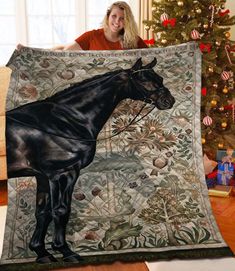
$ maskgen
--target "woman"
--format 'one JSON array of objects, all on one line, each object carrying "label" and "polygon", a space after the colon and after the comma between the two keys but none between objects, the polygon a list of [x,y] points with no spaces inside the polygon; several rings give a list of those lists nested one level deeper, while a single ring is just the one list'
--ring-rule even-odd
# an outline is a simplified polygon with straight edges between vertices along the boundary
[{"label": "woman", "polygon": [[58,46],[52,49],[59,50],[119,50],[126,49],[143,48],[147,48],[147,46],[142,39],[138,36],[138,32],[137,25],[130,7],[126,2],[122,1],[118,1],[113,3],[107,11],[102,24],[102,28],[86,32],[75,40],[74,42],[68,45]]}]

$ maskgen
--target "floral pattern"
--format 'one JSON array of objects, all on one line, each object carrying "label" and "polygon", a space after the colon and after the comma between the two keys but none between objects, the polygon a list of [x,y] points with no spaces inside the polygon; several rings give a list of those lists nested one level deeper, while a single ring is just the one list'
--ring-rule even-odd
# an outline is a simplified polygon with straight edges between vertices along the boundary
[{"label": "floral pattern", "polygon": [[[142,57],[143,62],[147,63],[155,56],[158,61],[155,69],[164,79],[164,83],[170,90],[177,101],[171,110],[163,111],[153,110],[151,105],[143,106],[142,102],[125,100],[118,106],[100,134],[95,159],[87,168],[83,169],[74,189],[71,217],[67,231],[67,238],[72,248],[83,256],[126,254],[136,252],[147,252],[156,253],[156,258],[160,251],[187,250],[206,248],[222,248],[226,246],[218,230],[210,208],[204,176],[200,138],[200,53],[194,43],[190,43],[171,47],[111,52],[56,52],[45,50],[26,48],[13,54],[8,64],[13,71],[7,98],[7,110],[37,100],[43,99],[73,84],[96,75],[120,68],[130,68],[138,57]],[[33,231],[35,223],[34,215],[36,186],[34,178],[9,179],[9,206],[2,259],[2,263],[33,261],[35,256],[28,248],[28,243]],[[50,250],[51,230],[47,237],[47,245]],[[140,114],[132,124],[132,120],[142,110]]]}]

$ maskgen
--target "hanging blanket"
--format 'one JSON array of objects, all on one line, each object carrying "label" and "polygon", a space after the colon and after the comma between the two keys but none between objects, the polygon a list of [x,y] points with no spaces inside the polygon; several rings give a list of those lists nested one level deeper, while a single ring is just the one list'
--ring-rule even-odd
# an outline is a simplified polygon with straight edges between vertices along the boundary
[{"label": "hanging blanket", "polygon": [[[222,238],[211,211],[204,175],[200,128],[201,54],[194,42],[170,47],[120,51],[92,51],[64,52],[27,48],[14,52],[8,64],[12,70],[12,74],[7,96],[6,124],[8,167],[8,211],[0,270],[24,270],[47,269],[37,263],[44,260],[57,259],[50,267],[70,266],[70,262],[77,259],[80,264],[105,262],[117,260],[130,261],[182,258],[196,258],[219,257],[233,254]],[[66,236],[63,235],[64,225],[66,229]]]}]

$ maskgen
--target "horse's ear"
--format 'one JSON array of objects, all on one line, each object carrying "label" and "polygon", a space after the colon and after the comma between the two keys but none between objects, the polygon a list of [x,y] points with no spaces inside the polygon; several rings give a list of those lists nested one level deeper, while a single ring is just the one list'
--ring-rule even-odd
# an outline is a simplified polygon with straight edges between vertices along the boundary
[{"label": "horse's ear", "polygon": [[150,69],[154,67],[157,63],[157,61],[156,57],[155,57],[152,62],[151,62],[142,68],[149,69]]},{"label": "horse's ear", "polygon": [[131,69],[135,71],[138,70],[140,70],[142,67],[142,60],[140,57],[136,62]]}]

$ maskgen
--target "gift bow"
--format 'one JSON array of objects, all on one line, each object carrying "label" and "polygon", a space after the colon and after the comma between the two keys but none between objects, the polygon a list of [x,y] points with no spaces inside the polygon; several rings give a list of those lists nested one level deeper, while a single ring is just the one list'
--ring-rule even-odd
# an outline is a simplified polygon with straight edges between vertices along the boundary
[{"label": "gift bow", "polygon": [[171,18],[173,19],[164,20],[162,23],[164,27],[165,26],[166,27],[169,23],[173,28],[175,26],[176,22],[176,18]]},{"label": "gift bow", "polygon": [[230,11],[231,10],[227,9],[224,11],[220,11],[219,14],[221,17],[226,15],[227,14],[231,13],[230,12]]},{"label": "gift bow", "polygon": [[152,39],[146,40],[144,40],[145,44],[148,45],[154,45],[155,41],[153,38]]},{"label": "gift bow", "polygon": [[211,44],[207,43],[209,44],[200,43],[199,47],[202,52],[207,50],[208,54],[211,50]]}]

